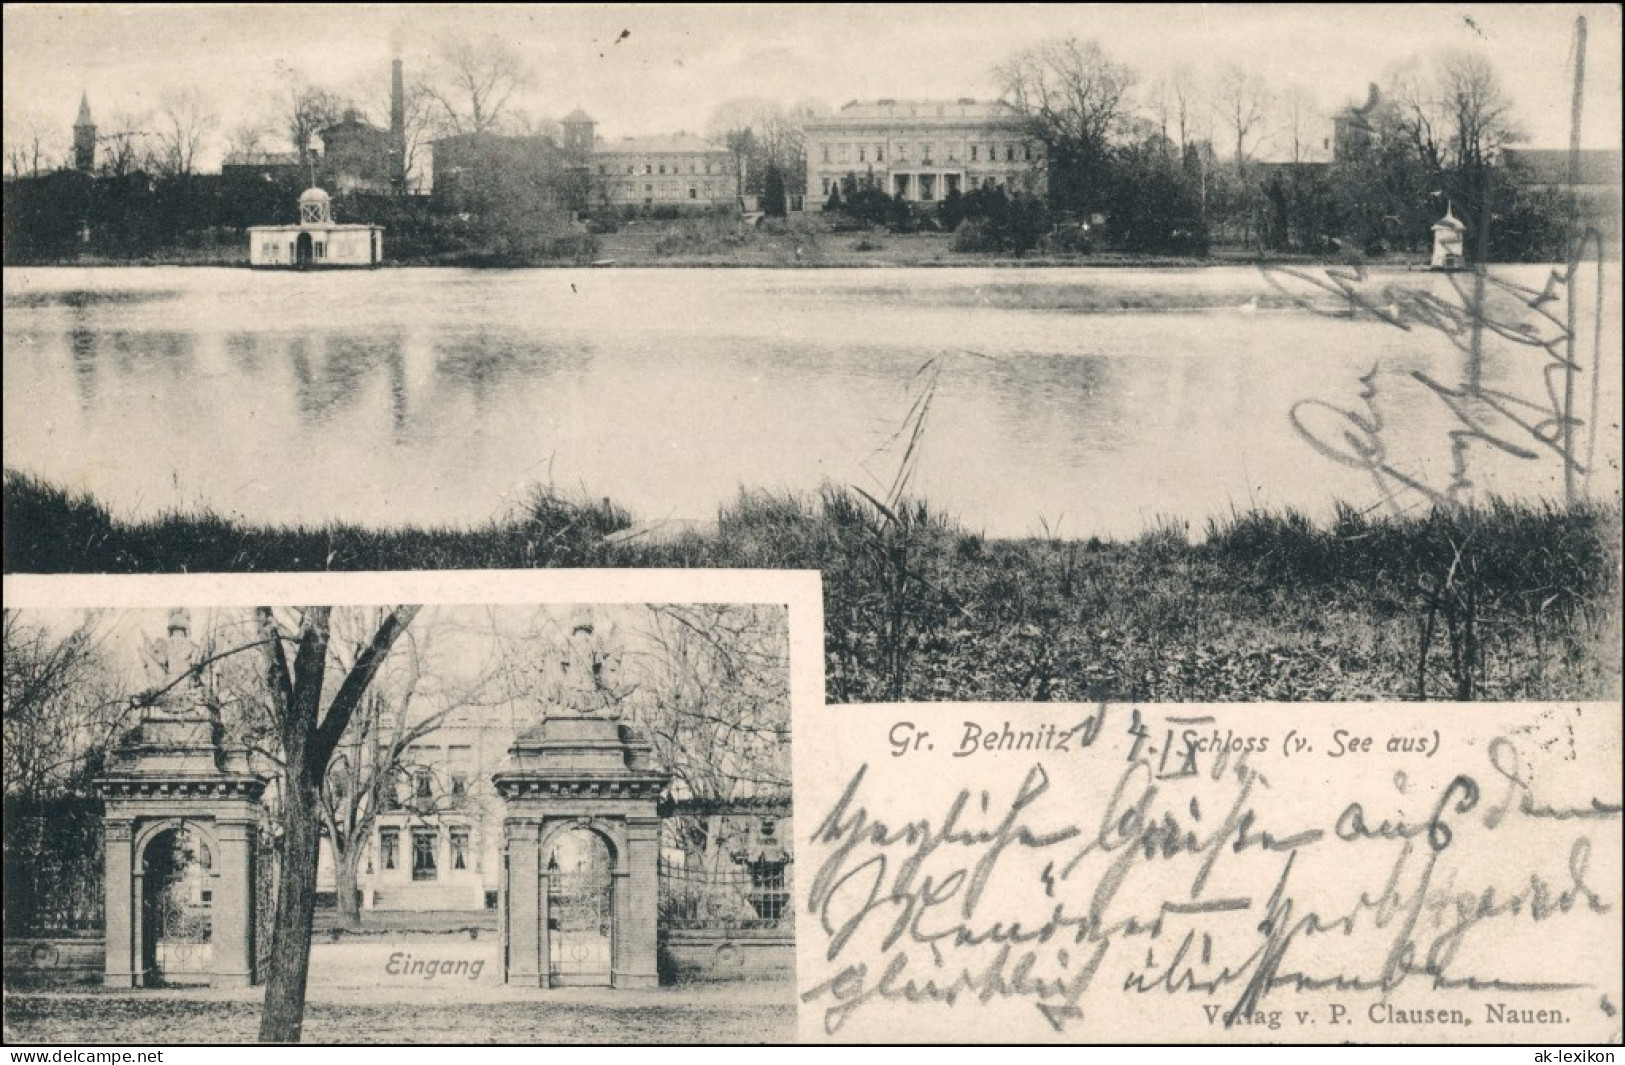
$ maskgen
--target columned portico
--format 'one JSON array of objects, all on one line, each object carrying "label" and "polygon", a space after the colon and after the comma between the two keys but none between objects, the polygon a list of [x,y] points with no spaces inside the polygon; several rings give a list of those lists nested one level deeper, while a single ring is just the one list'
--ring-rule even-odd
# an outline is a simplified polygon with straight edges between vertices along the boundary
[{"label": "columned portico", "polygon": [[929,169],[900,170],[894,169],[891,174],[892,187],[889,191],[909,202],[934,203],[947,199],[956,192],[963,194],[965,190],[965,172],[960,170]]}]

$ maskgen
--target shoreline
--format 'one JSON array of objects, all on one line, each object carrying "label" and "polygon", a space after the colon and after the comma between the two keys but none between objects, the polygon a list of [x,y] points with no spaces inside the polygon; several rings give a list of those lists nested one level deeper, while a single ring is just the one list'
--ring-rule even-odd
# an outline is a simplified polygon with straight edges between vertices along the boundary
[{"label": "shoreline", "polygon": [[[744,261],[736,258],[603,260],[588,262],[539,262],[504,264],[481,262],[386,261],[374,267],[332,267],[304,272],[334,274],[375,272],[385,270],[452,269],[483,271],[616,269],[711,269],[818,270],[841,269],[885,270],[934,269],[1132,269],[1197,270],[1232,267],[1275,266],[1331,267],[1352,266],[1399,272],[1432,272],[1424,261],[1360,260],[1327,257],[1189,258],[1166,257],[1102,258],[1044,256],[1016,258],[885,260],[852,258],[794,262]],[[177,258],[130,260],[64,260],[4,263],[4,269],[101,269],[186,268],[235,269],[271,273],[298,273],[296,268],[251,266],[246,260],[202,260]],[[1546,266],[1551,263],[1489,263],[1493,267]]]}]

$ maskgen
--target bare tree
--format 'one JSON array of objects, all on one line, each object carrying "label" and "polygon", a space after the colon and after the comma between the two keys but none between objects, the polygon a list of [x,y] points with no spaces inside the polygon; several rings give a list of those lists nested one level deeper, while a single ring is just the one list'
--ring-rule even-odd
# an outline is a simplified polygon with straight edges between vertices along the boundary
[{"label": "bare tree", "polygon": [[284,85],[277,103],[278,121],[307,173],[311,170],[313,159],[312,142],[319,131],[338,122],[350,104],[340,93],[310,83],[301,71],[285,66],[279,72]]},{"label": "bare tree", "polygon": [[1460,169],[1478,169],[1493,163],[1501,148],[1520,139],[1521,133],[1513,118],[1511,103],[1494,69],[1481,54],[1457,50],[1439,56],[1435,77],[1437,101],[1449,139],[1449,163]]},{"label": "bare tree", "polygon": [[122,707],[120,677],[103,650],[104,626],[99,615],[91,613],[65,632],[24,620],[18,611],[7,609],[4,614],[3,670],[4,788],[6,796],[29,801],[70,789],[106,748]]},{"label": "bare tree", "polygon": [[37,176],[56,165],[61,160],[65,146],[60,131],[60,123],[49,119],[34,110],[5,116],[4,122],[5,138],[5,166],[13,177]]},{"label": "bare tree", "polygon": [[98,127],[96,140],[100,172],[108,176],[123,177],[148,167],[152,161],[152,131],[150,115],[122,111],[114,114]]},{"label": "bare tree", "polygon": [[805,100],[789,106],[758,97],[741,97],[725,101],[714,109],[706,128],[706,137],[734,152],[736,167],[742,167],[748,192],[761,194],[768,169],[773,166],[783,175],[791,192],[803,192],[806,172],[805,127],[807,123],[826,112],[827,108],[819,101]]},{"label": "bare tree", "polygon": [[1301,163],[1307,161],[1313,144],[1314,132],[1320,114],[1318,105],[1310,91],[1301,84],[1294,83],[1288,86],[1279,99],[1279,121],[1283,138],[1290,147],[1292,163]]},{"label": "bare tree", "polygon": [[649,648],[631,657],[625,673],[639,691],[634,701],[639,721],[650,731],[663,762],[690,796],[707,799],[727,799],[764,792],[789,791],[788,642],[782,609],[741,605],[700,604],[650,606],[643,633]]},{"label": "bare tree", "polygon": [[[434,629],[417,627],[404,634],[397,650],[356,711],[344,739],[330,763],[321,798],[323,825],[333,853],[338,910],[350,924],[360,920],[356,900],[359,861],[379,816],[398,806],[424,819],[454,808],[467,799],[438,780],[426,795],[412,785],[421,774],[433,774],[438,767],[417,761],[416,746],[439,730],[454,713],[478,705],[489,677],[483,675],[453,687],[427,670]],[[344,630],[345,638],[335,642],[334,657],[339,667],[350,670],[368,645],[367,638],[380,622],[373,612],[358,612],[335,622],[335,630]]]},{"label": "bare tree", "polygon": [[1160,77],[1145,88],[1141,107],[1159,136],[1165,141],[1172,142],[1170,131],[1174,114],[1175,103],[1173,94],[1167,77]]},{"label": "bare tree", "polygon": [[531,82],[530,68],[519,51],[498,37],[490,36],[478,41],[464,39],[453,41],[437,62],[435,71],[425,90],[437,106],[447,130],[453,133],[483,133],[498,129],[516,92]]},{"label": "bare tree", "polygon": [[1182,155],[1194,134],[1193,123],[1197,109],[1197,91],[1195,77],[1188,66],[1179,65],[1169,74],[1165,82],[1170,109],[1178,131],[1177,144]]},{"label": "bare tree", "polygon": [[[335,752],[389,653],[420,609],[412,605],[389,608],[355,657],[331,699],[323,698],[329,668],[333,608],[313,606],[279,614],[270,607],[255,610],[266,687],[266,701],[285,767],[278,823],[283,845],[278,879],[275,940],[269,961],[259,1035],[261,1042],[297,1042],[301,1035],[308,976],[322,820],[322,792]],[[291,664],[286,651],[290,646],[294,652]]]},{"label": "bare tree", "polygon": [[1234,162],[1238,173],[1244,171],[1248,160],[1261,141],[1261,131],[1270,107],[1272,95],[1257,71],[1235,64],[1230,64],[1220,71],[1215,83],[1215,105],[1222,121],[1233,136]]},{"label": "bare tree", "polygon": [[251,158],[263,153],[268,130],[264,122],[246,121],[235,126],[226,133],[226,148],[228,156]]},{"label": "bare tree", "polygon": [[1128,94],[1134,83],[1133,71],[1111,60],[1096,42],[1069,37],[1022,51],[995,70],[1005,100],[1021,115],[1028,133],[1045,144],[1051,169],[1051,196],[1075,208],[1086,206],[1102,185],[1098,179],[1106,161],[1109,144],[1127,116]]},{"label": "bare tree", "polygon": [[[637,689],[629,701],[639,722],[650,734],[662,765],[674,774],[673,793],[716,811],[750,801],[787,797],[790,787],[787,629],[783,609],[763,606],[702,604],[650,606],[643,630],[644,650],[629,657],[626,673]],[[680,817],[676,826],[685,850],[696,856],[702,868],[717,871],[731,861],[724,851],[727,835],[720,811]]]},{"label": "bare tree", "polygon": [[198,153],[220,124],[219,116],[195,88],[171,92],[163,98],[156,122],[154,157],[157,171],[167,176],[188,176],[194,172]]}]

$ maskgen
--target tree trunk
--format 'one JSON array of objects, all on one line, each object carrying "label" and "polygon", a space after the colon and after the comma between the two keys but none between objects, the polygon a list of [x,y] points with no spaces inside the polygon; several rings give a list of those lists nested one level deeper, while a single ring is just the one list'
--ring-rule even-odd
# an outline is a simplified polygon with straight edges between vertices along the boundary
[{"label": "tree trunk", "polygon": [[307,771],[294,770],[292,761],[281,813],[284,847],[279,873],[275,940],[269,962],[259,1036],[259,1042],[292,1043],[300,1042],[308,976],[320,839],[318,805],[318,787]]},{"label": "tree trunk", "polygon": [[338,911],[346,925],[353,927],[360,924],[360,905],[358,895],[358,865],[361,849],[357,841],[352,840],[349,849],[341,856],[335,851],[334,872]]}]

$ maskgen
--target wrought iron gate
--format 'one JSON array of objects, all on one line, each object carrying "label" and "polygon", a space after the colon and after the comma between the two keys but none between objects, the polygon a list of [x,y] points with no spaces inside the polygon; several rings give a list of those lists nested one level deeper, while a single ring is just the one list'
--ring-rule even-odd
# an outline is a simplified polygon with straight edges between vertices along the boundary
[{"label": "wrought iron gate", "polygon": [[548,860],[548,914],[550,982],[556,985],[607,986],[611,981],[613,950],[613,888],[608,848],[591,830],[574,827],[558,836]]},{"label": "wrought iron gate", "polygon": [[160,985],[209,984],[213,967],[211,854],[201,836],[183,827],[161,833],[146,847],[143,892],[143,914],[146,966],[149,981]]}]

